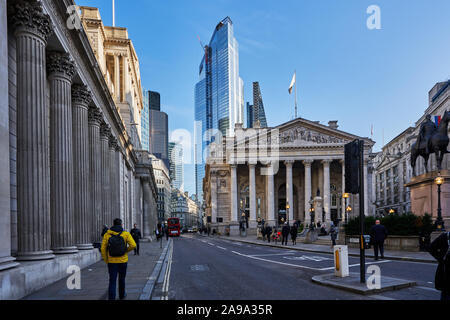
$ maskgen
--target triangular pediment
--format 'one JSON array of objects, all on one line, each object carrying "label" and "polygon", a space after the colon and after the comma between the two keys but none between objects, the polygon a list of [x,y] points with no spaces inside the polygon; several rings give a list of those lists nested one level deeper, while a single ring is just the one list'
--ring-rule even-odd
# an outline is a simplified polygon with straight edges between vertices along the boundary
[{"label": "triangular pediment", "polygon": [[310,121],[305,119],[300,118],[281,125],[274,128],[279,130],[279,142],[281,147],[298,146],[325,145],[342,145],[351,142],[356,139],[363,139],[363,138],[326,126],[319,123]]}]

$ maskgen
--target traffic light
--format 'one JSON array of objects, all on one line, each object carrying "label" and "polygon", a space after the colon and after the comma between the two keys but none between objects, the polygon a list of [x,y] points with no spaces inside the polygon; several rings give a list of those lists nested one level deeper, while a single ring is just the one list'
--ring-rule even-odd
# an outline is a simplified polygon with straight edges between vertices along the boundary
[{"label": "traffic light", "polygon": [[359,179],[360,175],[360,143],[358,139],[354,141],[345,145],[345,193],[358,194],[360,191]]}]

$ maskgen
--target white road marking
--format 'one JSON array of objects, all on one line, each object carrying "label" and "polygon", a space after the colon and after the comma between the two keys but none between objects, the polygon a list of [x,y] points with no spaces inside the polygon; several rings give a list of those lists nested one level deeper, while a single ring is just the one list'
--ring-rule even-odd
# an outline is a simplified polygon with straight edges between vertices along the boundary
[{"label": "white road marking", "polygon": [[[380,264],[382,263],[393,262],[389,260],[382,260],[384,261],[371,262],[367,262],[365,263],[366,265],[375,264]],[[320,269],[324,271],[327,270],[333,270],[336,268],[334,267],[328,267],[330,268],[326,268]],[[352,264],[354,265],[349,265],[349,269],[351,267],[356,267],[361,265],[359,264]]]},{"label": "white road marking", "polygon": [[216,247],[223,250],[227,250],[228,249],[218,246]]},{"label": "white road marking", "polygon": [[[335,267],[323,268],[316,268],[293,264],[276,261],[270,260],[255,256],[247,255],[234,251],[232,251],[232,253],[245,257],[249,258],[268,262],[292,267],[301,268],[312,270],[321,271],[333,270],[334,268]],[[370,262],[365,264],[377,264],[379,263],[392,262],[388,260],[384,260],[382,261],[374,262],[370,263]],[[351,265],[348,267],[352,267],[359,266],[359,264],[355,265]]]},{"label": "white road marking", "polygon": [[214,244],[212,243],[208,243],[209,245],[214,246]]},{"label": "white road marking", "polygon": [[248,255],[251,257],[257,257],[272,256],[287,255],[292,254],[294,253],[289,253],[289,252],[287,253],[280,253],[274,254],[276,253],[271,254],[267,254],[253,255]]},{"label": "white road marking", "polygon": [[164,281],[162,291],[163,296],[162,294],[161,300],[168,300],[169,285],[170,279],[171,267],[172,263],[173,249],[173,243],[171,243],[171,245],[168,259],[167,263],[167,267]]}]

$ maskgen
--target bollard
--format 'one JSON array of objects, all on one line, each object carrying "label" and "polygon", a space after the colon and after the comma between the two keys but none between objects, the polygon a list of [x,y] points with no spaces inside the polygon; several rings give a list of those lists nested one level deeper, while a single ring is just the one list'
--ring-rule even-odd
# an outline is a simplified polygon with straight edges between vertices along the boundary
[{"label": "bollard", "polygon": [[335,276],[340,277],[348,277],[349,275],[348,253],[348,246],[342,245],[336,245],[338,246],[334,246],[334,254],[335,272]]}]

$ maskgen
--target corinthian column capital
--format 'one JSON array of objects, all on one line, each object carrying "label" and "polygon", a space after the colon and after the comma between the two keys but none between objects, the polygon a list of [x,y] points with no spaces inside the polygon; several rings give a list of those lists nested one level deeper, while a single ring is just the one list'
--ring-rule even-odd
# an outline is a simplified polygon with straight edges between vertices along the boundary
[{"label": "corinthian column capital", "polygon": [[109,125],[104,122],[102,122],[100,128],[100,134],[101,138],[105,139],[109,139],[109,137],[111,134],[111,130]]},{"label": "corinthian column capital", "polygon": [[16,2],[15,2],[8,7],[8,14],[10,26],[15,32],[16,36],[21,33],[27,33],[27,32],[40,37],[45,42],[52,33],[53,29],[50,18],[47,14],[44,14],[40,2],[34,0],[30,1],[25,1],[21,0]]},{"label": "corinthian column capital", "polygon": [[95,107],[90,107],[88,112],[88,119],[89,123],[98,125],[99,127],[102,122],[103,118],[103,117],[101,112],[99,108]]},{"label": "corinthian column capital", "polygon": [[55,52],[50,52],[47,56],[47,69],[49,76],[56,75],[60,75],[70,80],[71,80],[75,72],[75,67],[74,63],[71,59],[69,54],[65,53]]},{"label": "corinthian column capital", "polygon": [[87,86],[83,85],[76,84],[72,86],[72,100],[73,104],[81,105],[87,107],[88,107],[92,100],[92,96],[90,91],[88,90]]}]

